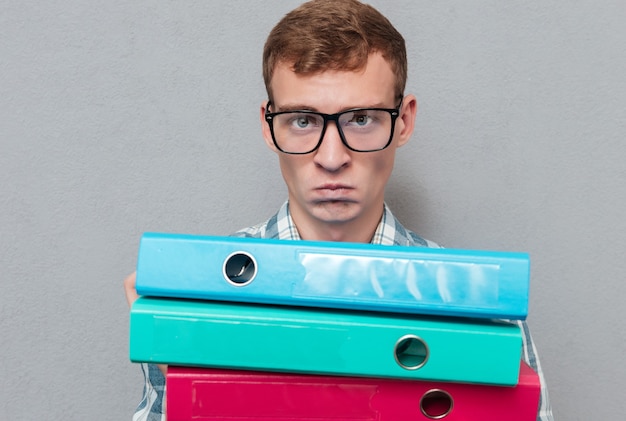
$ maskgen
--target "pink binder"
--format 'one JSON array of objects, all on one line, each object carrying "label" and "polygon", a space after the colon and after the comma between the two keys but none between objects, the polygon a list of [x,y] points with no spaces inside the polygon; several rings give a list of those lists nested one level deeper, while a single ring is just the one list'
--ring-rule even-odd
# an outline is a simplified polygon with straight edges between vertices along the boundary
[{"label": "pink binder", "polygon": [[522,361],[518,386],[513,387],[491,386],[470,384],[401,380],[288,374],[169,366],[167,376],[167,421],[197,420],[246,421],[270,420],[275,421],[422,421],[433,420],[456,421],[535,421],[540,393],[540,383],[537,374]]}]

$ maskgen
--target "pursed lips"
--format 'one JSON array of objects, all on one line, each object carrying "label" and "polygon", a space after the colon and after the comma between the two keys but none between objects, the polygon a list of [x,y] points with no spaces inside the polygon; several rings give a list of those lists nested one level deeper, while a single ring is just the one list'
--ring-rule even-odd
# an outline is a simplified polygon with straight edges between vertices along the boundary
[{"label": "pursed lips", "polygon": [[348,199],[349,192],[355,189],[350,186],[342,184],[325,184],[314,189],[316,193],[320,194],[322,197],[322,199],[333,200],[344,200]]}]

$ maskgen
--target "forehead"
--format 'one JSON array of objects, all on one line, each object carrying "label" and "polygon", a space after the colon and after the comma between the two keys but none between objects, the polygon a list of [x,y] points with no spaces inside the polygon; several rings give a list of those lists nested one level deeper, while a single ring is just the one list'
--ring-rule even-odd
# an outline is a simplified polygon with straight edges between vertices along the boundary
[{"label": "forehead", "polygon": [[290,65],[279,61],[274,71],[271,82],[272,100],[277,108],[281,108],[296,105],[327,112],[336,112],[342,109],[354,107],[382,106],[389,107],[395,106],[395,77],[390,64],[379,54],[375,53],[369,56],[366,66],[355,71],[329,70],[312,74],[296,74]]}]

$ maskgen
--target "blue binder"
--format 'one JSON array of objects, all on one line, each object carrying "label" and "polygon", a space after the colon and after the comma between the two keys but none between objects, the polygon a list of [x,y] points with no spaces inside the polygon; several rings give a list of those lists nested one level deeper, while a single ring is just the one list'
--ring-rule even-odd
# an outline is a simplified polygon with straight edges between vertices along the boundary
[{"label": "blue binder", "polygon": [[521,331],[515,323],[407,315],[389,313],[208,301],[141,297],[131,306],[130,325],[130,359],[135,362],[148,362],[184,366],[196,366],[365,377],[381,377],[491,384],[514,386],[518,380],[522,346]]},{"label": "blue binder", "polygon": [[528,310],[529,278],[529,258],[526,253],[444,249],[329,242],[296,241],[156,233],[145,233],[141,239],[138,256],[136,287],[139,295],[292,305],[451,316],[464,316],[480,318],[526,319]]},{"label": "blue binder", "polygon": [[228,237],[147,233],[141,238],[137,268],[137,290],[140,295],[310,306],[437,315],[489,318],[525,319],[528,310],[529,274],[529,257],[524,253],[424,248],[348,243],[274,240]]}]

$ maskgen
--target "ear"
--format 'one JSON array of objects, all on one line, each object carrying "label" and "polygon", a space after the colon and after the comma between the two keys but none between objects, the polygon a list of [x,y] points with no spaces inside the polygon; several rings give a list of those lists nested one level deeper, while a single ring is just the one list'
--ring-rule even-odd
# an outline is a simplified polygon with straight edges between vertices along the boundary
[{"label": "ear", "polygon": [[278,151],[275,146],[272,137],[270,129],[269,124],[265,119],[265,116],[267,108],[268,101],[264,101],[261,105],[260,110],[260,120],[262,129],[262,133],[266,144],[271,150],[278,153]]},{"label": "ear", "polygon": [[399,115],[396,124],[397,147],[402,146],[410,140],[415,126],[415,120],[418,107],[417,101],[415,96],[410,94],[406,96],[403,100]]}]

